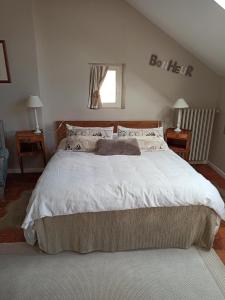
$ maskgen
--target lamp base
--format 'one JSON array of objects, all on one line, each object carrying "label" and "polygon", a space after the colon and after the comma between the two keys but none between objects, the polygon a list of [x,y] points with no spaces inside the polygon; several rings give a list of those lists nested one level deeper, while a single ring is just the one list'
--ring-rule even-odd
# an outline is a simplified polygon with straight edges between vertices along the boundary
[{"label": "lamp base", "polygon": [[41,134],[43,132],[39,129],[37,129],[33,131],[35,132],[33,133],[37,134]]},{"label": "lamp base", "polygon": [[181,129],[177,127],[177,128],[173,130],[176,132],[181,132],[182,130]]}]

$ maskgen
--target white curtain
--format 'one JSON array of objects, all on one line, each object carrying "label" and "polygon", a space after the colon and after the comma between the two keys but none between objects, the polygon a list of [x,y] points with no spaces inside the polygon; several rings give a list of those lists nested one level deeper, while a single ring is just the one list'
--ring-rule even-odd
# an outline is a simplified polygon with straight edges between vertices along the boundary
[{"label": "white curtain", "polygon": [[91,109],[97,109],[101,108],[101,104],[100,89],[103,82],[105,78],[108,68],[108,66],[104,65],[92,65],[91,68],[90,72],[89,91],[89,96],[88,107]]}]

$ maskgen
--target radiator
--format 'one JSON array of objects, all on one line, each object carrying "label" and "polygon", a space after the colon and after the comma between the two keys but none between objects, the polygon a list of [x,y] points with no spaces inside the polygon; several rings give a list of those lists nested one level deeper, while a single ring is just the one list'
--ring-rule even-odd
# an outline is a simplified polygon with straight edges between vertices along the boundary
[{"label": "radiator", "polygon": [[191,143],[189,160],[193,163],[206,163],[208,160],[211,139],[213,126],[215,117],[216,109],[212,108],[210,109],[188,109],[182,110],[181,124],[181,128],[191,130],[192,132],[192,138]]}]

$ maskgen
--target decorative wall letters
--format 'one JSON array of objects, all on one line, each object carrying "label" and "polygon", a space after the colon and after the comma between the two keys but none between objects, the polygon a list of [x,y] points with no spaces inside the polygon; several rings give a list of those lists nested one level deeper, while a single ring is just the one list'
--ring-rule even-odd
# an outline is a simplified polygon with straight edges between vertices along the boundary
[{"label": "decorative wall letters", "polygon": [[180,65],[175,60],[173,61],[172,59],[167,61],[168,60],[163,60],[159,59],[157,55],[153,54],[152,54],[150,58],[149,65],[154,66],[155,66],[164,70],[179,74],[183,75],[184,76],[192,77],[192,73],[194,69],[193,66],[189,65],[188,66]]}]

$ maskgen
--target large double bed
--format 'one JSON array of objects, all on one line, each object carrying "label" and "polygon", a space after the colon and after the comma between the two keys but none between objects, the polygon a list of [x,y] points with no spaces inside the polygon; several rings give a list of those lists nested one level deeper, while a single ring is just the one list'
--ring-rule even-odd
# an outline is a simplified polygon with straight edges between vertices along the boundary
[{"label": "large double bed", "polygon": [[[187,162],[170,150],[144,152],[139,156],[120,155],[106,156],[97,155],[93,153],[66,151],[62,149],[58,149],[47,165],[32,194],[27,210],[27,214],[23,224],[24,231],[27,242],[33,244],[37,240],[40,249],[51,254],[69,250],[85,253],[93,251],[113,251],[150,248],[166,248],[170,247],[187,248],[194,245],[208,249],[212,247],[213,241],[221,220],[225,218],[225,212],[224,203],[214,185],[193,169]],[[66,135],[65,123],[78,126],[114,126],[115,132],[118,125],[139,128],[154,128],[161,124],[157,121],[123,121],[119,122],[107,121],[70,121],[62,123],[57,121],[57,139],[59,143]]]}]

